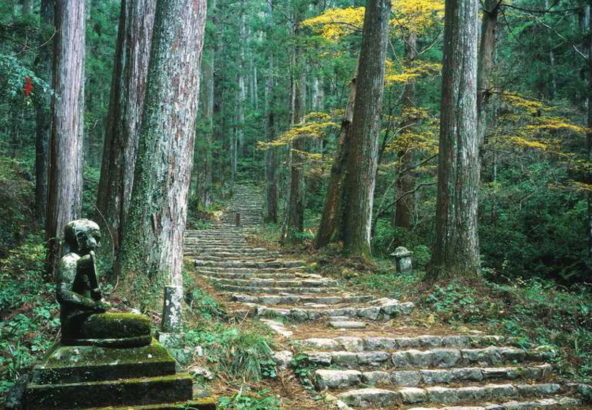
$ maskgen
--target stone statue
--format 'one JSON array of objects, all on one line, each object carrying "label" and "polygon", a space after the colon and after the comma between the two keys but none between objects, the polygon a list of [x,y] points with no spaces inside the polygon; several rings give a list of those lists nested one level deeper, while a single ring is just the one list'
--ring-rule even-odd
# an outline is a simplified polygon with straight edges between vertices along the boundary
[{"label": "stone statue", "polygon": [[130,313],[106,313],[110,306],[103,300],[98,279],[95,251],[99,246],[101,237],[99,226],[93,221],[86,219],[80,219],[69,222],[65,227],[65,254],[60,261],[56,281],[56,287],[57,299],[61,307],[60,315],[62,334],[62,345],[89,345],[122,347],[143,346],[151,343],[151,333],[149,320],[146,316]]}]

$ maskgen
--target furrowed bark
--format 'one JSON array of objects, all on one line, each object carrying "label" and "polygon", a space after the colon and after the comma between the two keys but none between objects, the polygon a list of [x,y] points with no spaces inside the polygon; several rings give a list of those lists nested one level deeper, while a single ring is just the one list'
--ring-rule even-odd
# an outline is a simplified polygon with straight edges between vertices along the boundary
[{"label": "furrowed bark", "polygon": [[52,128],[50,148],[48,198],[46,229],[48,247],[47,262],[47,273],[53,277],[61,251],[60,241],[63,236],[64,226],[70,221],[79,217],[81,211],[82,187],[84,87],[85,36],[85,2],[76,0],[55,0],[55,18],[56,34],[54,42],[53,87],[56,95],[52,100]]},{"label": "furrowed bark", "polygon": [[446,6],[441,112],[436,220],[436,240],[433,262],[428,275],[429,280],[457,276],[473,277],[478,275],[480,266],[477,221],[479,177],[479,142],[477,104],[477,55],[478,1],[446,0]]}]

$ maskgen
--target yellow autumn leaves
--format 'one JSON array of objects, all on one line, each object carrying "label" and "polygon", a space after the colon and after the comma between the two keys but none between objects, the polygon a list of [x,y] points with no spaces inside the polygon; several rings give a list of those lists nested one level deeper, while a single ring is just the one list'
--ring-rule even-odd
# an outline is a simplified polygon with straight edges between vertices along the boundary
[{"label": "yellow autumn leaves", "polygon": [[[444,0],[398,0],[392,3],[394,17],[390,21],[392,28],[404,29],[407,33],[420,33],[426,30],[442,19],[444,11]],[[361,29],[363,25],[365,9],[364,7],[351,7],[340,9],[329,9],[320,15],[303,21],[302,25],[311,28],[327,40],[331,41],[335,41],[345,36]]]}]

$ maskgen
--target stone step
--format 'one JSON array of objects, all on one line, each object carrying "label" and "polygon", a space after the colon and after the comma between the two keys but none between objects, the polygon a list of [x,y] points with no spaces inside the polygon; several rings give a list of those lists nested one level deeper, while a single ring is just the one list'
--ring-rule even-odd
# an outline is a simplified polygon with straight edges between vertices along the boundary
[{"label": "stone step", "polygon": [[246,256],[258,256],[263,259],[272,258],[276,258],[281,255],[279,252],[271,251],[263,249],[256,249],[248,248],[243,250],[239,249],[226,250],[217,248],[207,249],[199,248],[190,246],[185,248],[187,253],[189,251],[194,252],[198,252],[206,254],[209,256],[225,257],[230,258]]},{"label": "stone step", "polygon": [[232,285],[242,285],[248,287],[288,287],[286,288],[294,287],[298,288],[319,287],[333,287],[337,285],[337,282],[333,280],[319,279],[272,279],[258,279],[254,278],[246,279],[242,279],[234,278],[230,279],[204,275],[203,277],[214,283]]},{"label": "stone step", "polygon": [[317,293],[322,294],[340,292],[339,288],[335,287],[303,287],[299,288],[291,287],[251,287],[243,285],[214,284],[214,287],[220,290],[232,292],[251,293],[300,293],[304,294],[311,293]]},{"label": "stone step", "polygon": [[304,303],[325,304],[354,303],[360,303],[367,302],[373,299],[373,296],[365,295],[367,296],[338,295],[325,295],[321,296],[317,295],[295,294],[284,294],[260,295],[240,294],[236,293],[231,295],[231,300],[238,302],[262,304],[268,305]]},{"label": "stone step", "polygon": [[355,352],[384,350],[389,351],[415,348],[419,348],[423,349],[427,348],[448,347],[466,348],[485,347],[501,343],[513,345],[516,344],[516,339],[501,336],[489,335],[418,335],[420,336],[402,337],[352,337],[344,336],[332,338],[314,338],[295,340],[291,343],[299,349],[330,350],[342,350]]},{"label": "stone step", "polygon": [[453,404],[479,402],[494,400],[516,399],[527,398],[543,398],[562,393],[561,385],[552,383],[542,384],[490,384],[478,386],[454,387],[448,387],[436,386],[423,388],[413,387],[405,387],[393,389],[365,388],[346,391],[336,396],[349,406],[366,408],[370,406],[379,406],[383,407],[396,405],[401,403],[406,405],[422,403],[431,404]]},{"label": "stone step", "polygon": [[322,366],[328,366],[332,365],[353,369],[364,367],[375,367],[404,369],[447,368],[476,365],[481,366],[492,366],[516,363],[543,362],[553,357],[553,353],[528,350],[512,347],[488,347],[486,348],[459,349],[453,348],[440,348],[423,351],[414,349],[410,350],[390,352],[382,351],[370,351],[358,352],[338,351],[322,352],[324,351],[305,352],[310,362]]},{"label": "stone step", "polygon": [[437,409],[444,410],[522,410],[548,408],[572,408],[582,406],[582,400],[572,397],[565,396],[563,397],[539,399],[534,399],[527,401],[517,401],[515,400],[498,404],[489,404],[482,406],[471,405],[470,407],[463,406],[463,407],[454,406],[438,407],[412,407],[407,410],[433,410]]},{"label": "stone step", "polygon": [[204,267],[196,267],[196,271],[200,273],[210,273],[216,277],[219,273],[236,273],[253,274],[264,273],[268,274],[283,273],[283,274],[288,273],[295,275],[300,273],[300,275],[305,274],[300,267],[278,268],[259,268],[259,269],[247,267],[248,268],[234,267],[227,267],[229,268],[219,267],[206,266]]},{"label": "stone step", "polygon": [[203,275],[210,276],[222,279],[247,279],[251,278],[256,279],[318,279],[321,278],[317,275],[298,272],[288,273],[265,273],[249,272],[245,273],[229,272],[219,272],[202,269],[201,268],[198,272]]},{"label": "stone step", "polygon": [[314,372],[313,379],[314,383],[318,390],[341,389],[367,385],[416,387],[422,385],[445,384],[469,382],[496,381],[524,379],[540,380],[549,376],[552,371],[552,367],[549,363],[540,365],[519,367],[514,366],[506,367],[476,367],[445,369],[425,369],[414,371],[372,371],[319,369]]},{"label": "stone step", "polygon": [[323,318],[341,317],[350,318],[355,318],[371,320],[386,320],[394,316],[401,314],[410,314],[414,307],[413,303],[407,302],[402,303],[394,299],[378,299],[361,306],[328,307],[291,308],[259,306],[256,311],[256,315],[261,316],[278,316],[287,318],[298,321],[317,320]]},{"label": "stone step", "polygon": [[255,268],[273,268],[296,267],[303,267],[307,265],[301,261],[271,261],[267,262],[255,261],[213,261],[196,259],[194,263],[196,267],[204,266],[219,267],[232,267]]},{"label": "stone step", "polygon": [[212,255],[207,253],[199,253],[197,256],[200,261],[216,262],[225,263],[229,262],[236,263],[244,262],[267,263],[280,262],[277,255],[270,255],[266,256],[258,255],[240,254],[232,256],[233,257]]},{"label": "stone step", "polygon": [[28,383],[24,400],[26,409],[67,409],[107,406],[117,403],[119,405],[140,405],[186,401],[191,399],[193,382],[192,377],[186,373],[154,377],[145,377],[130,379],[99,381],[88,381],[76,383],[56,384],[40,384]]}]

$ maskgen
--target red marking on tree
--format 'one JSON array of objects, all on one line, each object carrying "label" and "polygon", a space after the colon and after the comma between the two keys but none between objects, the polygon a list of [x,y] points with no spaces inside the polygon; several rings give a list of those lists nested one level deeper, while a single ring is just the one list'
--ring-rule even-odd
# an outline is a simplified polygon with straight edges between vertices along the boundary
[{"label": "red marking on tree", "polygon": [[26,97],[30,96],[33,90],[33,85],[31,77],[26,76],[24,79],[24,85],[23,92]]}]

